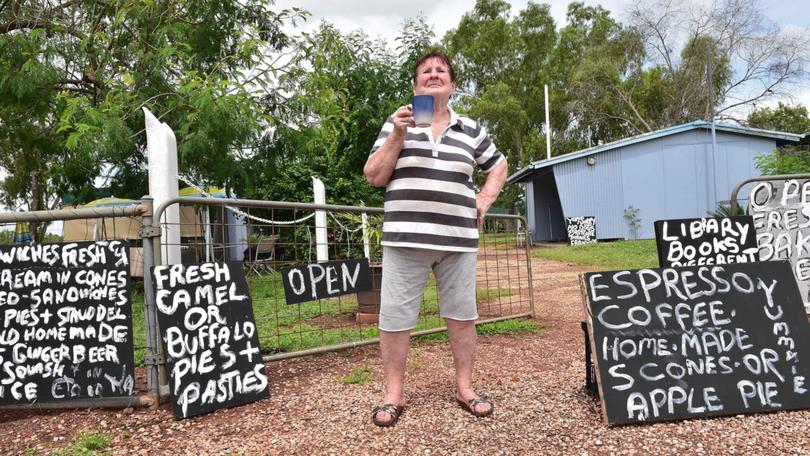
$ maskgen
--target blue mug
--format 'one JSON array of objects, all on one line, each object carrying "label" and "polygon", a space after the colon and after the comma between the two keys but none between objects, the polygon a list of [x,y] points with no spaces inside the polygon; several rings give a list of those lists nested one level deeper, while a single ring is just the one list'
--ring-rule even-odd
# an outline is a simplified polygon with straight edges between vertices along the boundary
[{"label": "blue mug", "polygon": [[431,126],[434,112],[434,97],[431,95],[413,95],[412,102],[413,115],[416,126],[422,128],[429,127]]}]

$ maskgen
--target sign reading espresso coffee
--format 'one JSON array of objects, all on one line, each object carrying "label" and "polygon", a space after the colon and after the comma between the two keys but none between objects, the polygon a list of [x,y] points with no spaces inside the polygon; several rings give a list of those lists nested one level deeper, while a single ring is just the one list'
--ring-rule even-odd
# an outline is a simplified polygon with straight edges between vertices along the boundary
[{"label": "sign reading espresso coffee", "polygon": [[802,302],[788,262],[776,261],[722,265],[601,272],[584,274],[589,329],[605,421],[616,424],[804,408],[810,408],[810,330],[804,314]]}]

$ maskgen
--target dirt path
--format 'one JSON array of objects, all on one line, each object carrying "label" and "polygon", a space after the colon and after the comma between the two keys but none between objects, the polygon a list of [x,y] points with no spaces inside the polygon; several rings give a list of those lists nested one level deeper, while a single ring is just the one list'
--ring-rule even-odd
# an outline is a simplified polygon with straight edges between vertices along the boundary
[{"label": "dirt path", "polygon": [[[598,404],[584,393],[583,344],[579,322],[583,317],[577,274],[584,269],[578,266],[536,259],[533,263],[537,323],[549,323],[551,328],[531,335],[480,337],[475,384],[493,397],[498,405],[493,417],[477,420],[453,403],[452,364],[447,343],[419,344],[411,349],[408,368],[408,408],[396,428],[376,428],[369,420],[370,407],[382,397],[382,371],[376,347],[372,347],[269,364],[271,396],[268,400],[182,421],[174,421],[169,403],[156,410],[138,410],[128,413],[118,410],[87,410],[52,412],[0,412],[0,446],[3,454],[23,454],[28,450],[43,453],[62,447],[81,431],[99,429],[115,437],[108,448],[113,454],[476,454],[810,454],[810,411],[786,412],[609,428],[602,423]],[[353,368],[369,364],[376,381],[349,386],[339,380]]]}]

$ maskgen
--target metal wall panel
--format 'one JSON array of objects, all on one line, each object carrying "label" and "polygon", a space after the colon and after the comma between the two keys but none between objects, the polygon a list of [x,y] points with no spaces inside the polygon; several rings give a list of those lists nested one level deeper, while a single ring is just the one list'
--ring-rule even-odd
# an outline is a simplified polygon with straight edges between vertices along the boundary
[{"label": "metal wall panel", "polygon": [[532,218],[528,219],[534,224],[530,228],[534,235],[533,240],[538,241],[548,241],[563,240],[567,238],[562,208],[553,173],[548,173],[537,177],[531,181],[534,192],[534,197],[532,203]]},{"label": "metal wall panel", "polygon": [[774,140],[730,133],[716,132],[717,154],[712,156],[711,135],[710,130],[693,130],[631,145],[591,156],[597,161],[592,167],[588,165],[585,157],[553,165],[554,173],[564,217],[595,215],[598,239],[631,238],[628,222],[624,217],[625,209],[631,206],[638,209],[641,226],[637,234],[637,238],[654,238],[653,222],[662,219],[703,217],[717,208],[718,202],[726,201],[735,185],[746,178],[759,175],[754,166],[754,157],[772,151],[776,145]]},{"label": "metal wall panel", "polygon": [[626,227],[622,218],[623,202],[621,148],[595,155],[596,163],[592,166],[588,165],[585,158],[564,162],[554,166],[554,173],[562,207],[563,217],[592,216],[596,217],[596,231],[598,239],[625,238]]}]

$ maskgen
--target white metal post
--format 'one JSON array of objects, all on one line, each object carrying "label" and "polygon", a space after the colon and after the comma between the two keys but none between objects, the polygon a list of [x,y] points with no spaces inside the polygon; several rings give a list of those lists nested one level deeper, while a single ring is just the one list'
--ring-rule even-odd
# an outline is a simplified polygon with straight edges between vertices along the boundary
[{"label": "white metal post", "polygon": [[[315,211],[316,241],[316,254],[318,262],[324,262],[329,260],[328,255],[327,227],[326,220],[326,211]],[[313,176],[314,204],[325,204],[325,188],[323,182],[319,179]]]},{"label": "white metal post", "polygon": [[[149,192],[154,198],[154,206],[158,207],[167,200],[178,197],[178,170],[176,140],[173,132],[169,126],[159,121],[148,109],[144,107],[147,147],[149,186]],[[165,210],[162,222],[161,251],[166,254],[161,256],[161,264],[181,264],[180,243],[180,224],[179,205],[175,204]]]},{"label": "white metal post", "polygon": [[551,159],[551,147],[550,132],[551,128],[550,124],[549,105],[549,100],[548,85],[544,85],[545,111],[545,119],[546,139],[547,159]]}]

